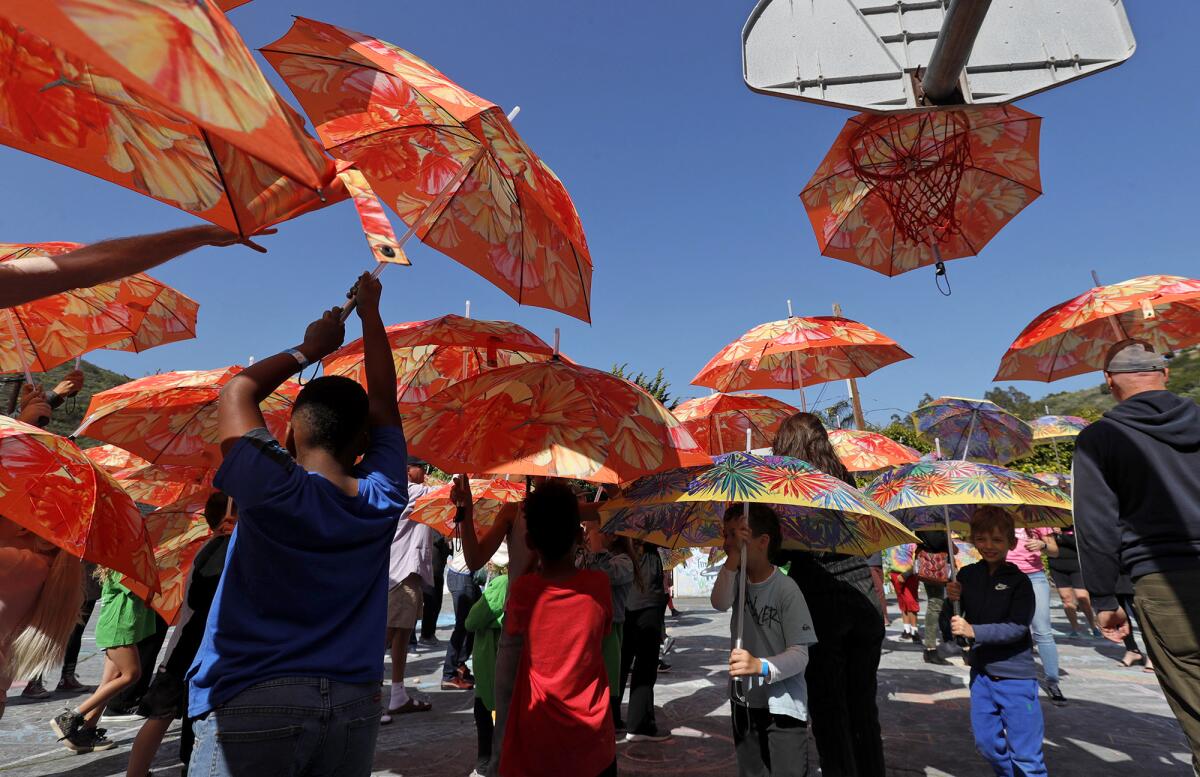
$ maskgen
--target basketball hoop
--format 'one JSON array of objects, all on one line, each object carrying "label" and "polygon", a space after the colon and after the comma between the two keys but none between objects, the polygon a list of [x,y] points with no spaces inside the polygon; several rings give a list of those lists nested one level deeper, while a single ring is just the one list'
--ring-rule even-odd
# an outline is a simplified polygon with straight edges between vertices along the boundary
[{"label": "basketball hoop", "polygon": [[969,139],[970,123],[962,111],[931,111],[921,113],[880,116],[862,126],[849,145],[849,160],[860,180],[871,184],[874,192],[885,202],[901,235],[914,244],[936,243],[961,231],[955,212],[959,185],[970,156]]}]

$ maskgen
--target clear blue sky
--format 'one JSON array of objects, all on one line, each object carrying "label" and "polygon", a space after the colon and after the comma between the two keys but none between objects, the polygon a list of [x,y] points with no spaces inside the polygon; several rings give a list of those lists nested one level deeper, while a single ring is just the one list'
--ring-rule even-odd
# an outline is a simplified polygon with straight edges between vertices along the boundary
[{"label": "clear blue sky", "polygon": [[[561,2],[257,0],[230,15],[253,49],[283,35],[294,13],[364,31],[413,50],[468,88],[507,108],[522,105],[517,129],[565,181],[582,217],[595,262],[593,326],[540,309],[522,307],[457,263],[421,245],[410,251],[415,266],[385,273],[384,317],[389,324],[460,311],[470,298],[475,317],[515,320],[548,339],[562,326],[564,352],[600,369],[621,361],[650,373],[663,366],[676,392],[688,397],[708,393],[687,383],[718,349],[755,324],[784,317],[789,296],[798,315],[828,315],[831,303],[891,336],[916,357],[860,381],[868,417],[884,422],[893,408],[911,409],[923,393],[977,396],[987,390],[1001,355],[1023,326],[1042,310],[1087,289],[1092,268],[1108,283],[1150,273],[1197,276],[1197,139],[1200,134],[1193,33],[1200,24],[1200,4],[1187,0],[1126,2],[1139,49],[1126,65],[1023,101],[1020,105],[1044,117],[1041,158],[1045,193],[994,239],[981,256],[950,262],[954,296],[941,298],[927,268],[892,279],[820,255],[797,195],[850,113],[751,93],[741,82],[740,30],[753,2]],[[137,377],[158,370],[213,368],[297,344],[306,325],[323,307],[336,303],[370,258],[351,205],[345,203],[282,225],[264,257],[241,247],[196,252],[154,273],[201,302],[199,338],[136,355],[98,352],[90,360]],[[7,185],[0,189],[5,241],[84,241],[195,223],[189,215],[127,190],[7,148],[0,148]],[[1097,383],[1097,375],[1049,384],[1019,384],[1032,395]],[[810,391],[823,405],[846,394],[841,382]]]}]

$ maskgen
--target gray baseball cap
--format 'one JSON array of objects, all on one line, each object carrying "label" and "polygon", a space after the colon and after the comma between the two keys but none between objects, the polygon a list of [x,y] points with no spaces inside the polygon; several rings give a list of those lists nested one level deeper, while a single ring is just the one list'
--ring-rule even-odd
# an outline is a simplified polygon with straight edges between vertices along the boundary
[{"label": "gray baseball cap", "polygon": [[1155,352],[1150,343],[1140,340],[1128,339],[1114,345],[1109,349],[1106,359],[1104,371],[1110,374],[1137,373],[1164,371],[1167,367],[1167,362],[1164,356]]}]

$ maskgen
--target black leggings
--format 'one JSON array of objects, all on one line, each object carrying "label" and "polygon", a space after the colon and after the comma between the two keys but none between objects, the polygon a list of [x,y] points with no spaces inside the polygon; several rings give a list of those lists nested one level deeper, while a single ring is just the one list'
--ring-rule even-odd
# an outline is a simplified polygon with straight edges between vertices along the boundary
[{"label": "black leggings", "polygon": [[474,700],[474,707],[473,712],[477,735],[477,761],[476,770],[481,774],[486,773],[488,764],[491,759],[493,743],[493,733],[494,725],[491,712],[477,695]]},{"label": "black leggings", "polygon": [[660,642],[664,624],[664,608],[660,606],[627,611],[623,635],[621,663],[620,694],[623,698],[627,682],[630,689],[628,712],[626,719],[628,732],[635,734],[654,735],[658,733],[655,719],[654,700],[654,686],[657,678]]},{"label": "black leggings", "polygon": [[83,602],[79,616],[79,620],[68,641],[62,667],[62,677],[75,673],[81,646],[82,637],[95,607],[96,600],[92,600]]}]

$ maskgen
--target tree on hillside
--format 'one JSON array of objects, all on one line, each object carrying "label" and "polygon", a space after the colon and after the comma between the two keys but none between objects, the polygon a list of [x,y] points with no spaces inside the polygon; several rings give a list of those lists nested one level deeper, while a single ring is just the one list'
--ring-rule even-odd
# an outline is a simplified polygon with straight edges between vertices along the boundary
[{"label": "tree on hillside", "polygon": [[853,428],[854,420],[853,408],[849,399],[841,399],[821,410],[817,410],[815,414],[819,416],[826,429],[831,429]]},{"label": "tree on hillside", "polygon": [[679,399],[670,394],[670,383],[665,377],[662,367],[652,377],[641,371],[634,374],[627,363],[618,365],[614,364],[611,370],[612,374],[636,384],[653,396],[669,410],[673,410],[679,405]]},{"label": "tree on hillside", "polygon": [[1010,384],[1007,388],[995,387],[984,394],[984,399],[993,402],[1005,410],[1023,419],[1035,418],[1044,414],[1042,408],[1032,401],[1029,395]]}]

